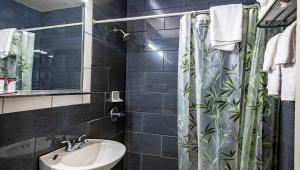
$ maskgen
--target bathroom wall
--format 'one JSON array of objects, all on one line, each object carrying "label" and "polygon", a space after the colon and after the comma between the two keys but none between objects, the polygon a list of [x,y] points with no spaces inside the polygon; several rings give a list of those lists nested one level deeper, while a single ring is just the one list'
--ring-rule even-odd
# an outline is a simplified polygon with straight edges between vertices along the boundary
[{"label": "bathroom wall", "polygon": [[[39,156],[64,146],[60,142],[65,139],[70,139],[85,134],[90,138],[94,138],[111,139],[123,142],[124,138],[124,119],[119,120],[118,122],[112,123],[107,113],[114,106],[118,106],[120,111],[124,111],[124,103],[112,104],[106,100],[109,96],[108,92],[111,90],[118,90],[122,91],[121,95],[124,99],[125,83],[125,46],[118,35],[111,37],[103,37],[103,41],[98,41],[97,34],[97,28],[94,27],[92,63],[92,81],[91,86],[94,93],[91,96],[91,104],[86,104],[60,107],[11,113],[0,114],[0,169],[15,170],[29,170],[38,169],[38,160]],[[101,11],[102,18],[119,17],[126,17],[126,3],[121,0],[94,0],[94,11]],[[18,11],[23,13],[22,20],[26,20],[27,14],[23,8]],[[121,170],[123,166],[122,162],[113,170]],[[102,32],[104,36],[106,36],[106,31],[109,26],[104,26]],[[9,11],[5,16],[9,18],[13,15],[13,11]],[[63,99],[68,101],[68,95]],[[109,12],[114,10],[114,13]],[[13,22],[13,19],[8,20]],[[14,4],[12,8],[16,7]],[[2,10],[0,11],[2,17]]]},{"label": "bathroom wall", "polygon": [[[178,49],[179,17],[169,17],[163,18],[128,22],[127,30],[132,34],[127,44],[126,83],[126,112],[128,115],[126,121],[126,135],[127,153],[124,166],[126,170],[174,170],[178,169],[177,150],[177,61]],[[193,10],[206,9],[213,5],[217,5],[235,3],[254,4],[255,0],[217,0],[213,1],[209,0],[127,0],[127,17],[135,16],[176,12]]]},{"label": "bathroom wall", "polygon": [[278,169],[294,169],[294,141],[295,133],[294,135],[295,129],[295,102],[282,101],[281,104],[281,111],[279,117],[279,126],[278,131],[279,129],[278,144],[278,160],[277,158],[278,165]]}]

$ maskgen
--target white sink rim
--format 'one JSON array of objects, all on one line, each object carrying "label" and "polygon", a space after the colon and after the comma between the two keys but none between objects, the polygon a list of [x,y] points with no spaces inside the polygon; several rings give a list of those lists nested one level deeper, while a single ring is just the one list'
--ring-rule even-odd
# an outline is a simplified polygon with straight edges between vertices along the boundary
[{"label": "white sink rim", "polygon": [[[70,152],[68,152],[64,151],[64,147],[59,149],[42,156],[39,159],[40,164],[40,168],[50,169],[57,170],[80,170],[101,169],[101,168],[105,169],[109,169],[116,165],[123,157],[124,156],[126,151],[126,147],[121,143],[114,141],[110,140],[96,139],[88,139],[89,143],[81,149]],[[65,161],[67,157],[68,157],[72,154],[79,152],[83,152],[83,151],[88,149],[88,147],[93,147],[91,146],[95,144],[98,144],[103,147],[109,145],[117,147],[116,148],[112,148],[119,150],[114,154],[118,155],[114,155],[114,159],[110,160],[107,162],[103,163],[103,160],[101,163],[101,158],[97,163],[97,159],[92,164],[82,166],[68,165],[67,165]],[[57,154],[59,155],[56,160],[52,160],[53,156]],[[98,154],[96,157],[98,158],[100,156],[101,152],[101,148],[99,148]],[[111,151],[112,155],[113,151]]]}]

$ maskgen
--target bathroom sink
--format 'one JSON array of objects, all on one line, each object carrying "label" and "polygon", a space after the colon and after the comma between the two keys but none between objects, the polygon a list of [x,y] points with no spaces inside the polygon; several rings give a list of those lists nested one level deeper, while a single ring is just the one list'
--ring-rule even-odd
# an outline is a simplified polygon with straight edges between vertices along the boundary
[{"label": "bathroom sink", "polygon": [[66,152],[63,148],[57,150],[42,156],[39,159],[40,170],[109,170],[112,168],[121,160],[125,153],[126,149],[124,145],[118,142],[113,141],[109,140],[93,139],[88,139],[88,144],[84,145],[81,149],[70,152]]}]

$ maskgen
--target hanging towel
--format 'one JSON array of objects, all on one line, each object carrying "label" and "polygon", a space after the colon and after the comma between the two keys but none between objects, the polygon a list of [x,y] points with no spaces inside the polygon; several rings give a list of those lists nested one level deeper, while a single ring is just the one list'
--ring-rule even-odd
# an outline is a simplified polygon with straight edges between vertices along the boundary
[{"label": "hanging towel", "polygon": [[267,71],[265,72],[275,69],[275,66],[274,59],[276,55],[277,50],[277,46],[278,40],[281,34],[278,34],[274,36],[268,41],[264,55],[263,70],[263,71]]},{"label": "hanging towel", "polygon": [[232,52],[237,42],[238,44],[242,39],[242,28],[243,12],[243,8],[242,4],[233,4],[229,5],[225,5],[212,7],[210,9],[211,24],[210,25],[211,32],[210,30],[210,36],[211,44],[212,48],[222,50],[231,51]]},{"label": "hanging towel", "polygon": [[272,5],[276,0],[257,0],[258,3],[260,3],[260,8],[258,12],[258,18],[261,19],[266,13]]},{"label": "hanging towel", "polygon": [[281,65],[282,82],[281,87],[281,100],[284,101],[295,101],[296,83],[296,65],[295,63],[293,64],[289,64]]},{"label": "hanging towel", "polygon": [[8,56],[12,43],[13,39],[13,35],[16,30],[15,28],[10,28],[8,29],[4,29],[0,30],[0,58],[4,58]]},{"label": "hanging towel", "polygon": [[276,65],[275,68],[276,69],[270,70],[266,73],[268,73],[268,81],[267,85],[268,93],[269,96],[273,96],[280,97],[281,91],[281,69],[280,65]]},{"label": "hanging towel", "polygon": [[294,22],[284,30],[278,41],[277,46],[277,51],[276,55],[275,64],[284,64],[291,63],[289,64],[295,63],[296,58],[295,56],[296,32],[296,22]]}]

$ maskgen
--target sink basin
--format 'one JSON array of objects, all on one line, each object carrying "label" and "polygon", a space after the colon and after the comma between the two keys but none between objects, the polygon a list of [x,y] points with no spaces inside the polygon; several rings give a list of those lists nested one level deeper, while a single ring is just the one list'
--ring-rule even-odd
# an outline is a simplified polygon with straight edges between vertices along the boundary
[{"label": "sink basin", "polygon": [[40,170],[109,170],[112,168],[121,160],[125,153],[126,149],[124,145],[118,142],[109,140],[93,139],[88,139],[88,144],[84,145],[81,149],[70,152],[66,152],[63,148],[57,150],[42,156],[39,159]]}]

